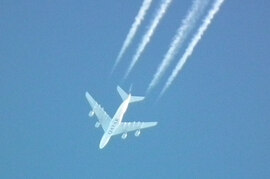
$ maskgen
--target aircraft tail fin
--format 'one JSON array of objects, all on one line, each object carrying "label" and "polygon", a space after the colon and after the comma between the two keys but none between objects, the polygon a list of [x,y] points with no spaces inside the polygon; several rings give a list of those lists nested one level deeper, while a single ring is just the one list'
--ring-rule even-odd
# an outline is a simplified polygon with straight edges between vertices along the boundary
[{"label": "aircraft tail fin", "polygon": [[[128,95],[121,87],[117,86],[117,90],[123,101],[128,98]],[[144,98],[145,97],[139,96],[131,96],[131,98],[130,103],[142,101]]]}]

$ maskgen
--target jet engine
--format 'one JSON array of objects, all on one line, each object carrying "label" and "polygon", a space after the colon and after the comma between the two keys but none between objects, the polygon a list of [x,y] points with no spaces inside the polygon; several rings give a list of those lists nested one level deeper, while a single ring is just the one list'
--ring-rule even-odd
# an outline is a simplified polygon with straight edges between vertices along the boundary
[{"label": "jet engine", "polygon": [[127,137],[127,133],[125,133],[127,132],[123,133],[121,137],[122,139],[126,139]]},{"label": "jet engine", "polygon": [[100,123],[98,122],[97,123],[96,121],[95,126],[97,129],[100,125]]},{"label": "jet engine", "polygon": [[90,111],[89,113],[89,117],[93,117],[95,113],[93,112],[95,111]]},{"label": "jet engine", "polygon": [[135,132],[135,136],[138,137],[140,134],[140,130],[138,130]]}]

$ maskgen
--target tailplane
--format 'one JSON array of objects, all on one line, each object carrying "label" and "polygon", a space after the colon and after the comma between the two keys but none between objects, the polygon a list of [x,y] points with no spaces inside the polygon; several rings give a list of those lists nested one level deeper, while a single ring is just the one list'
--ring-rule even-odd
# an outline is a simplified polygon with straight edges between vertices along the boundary
[{"label": "tailplane", "polygon": [[[123,101],[127,99],[128,97],[128,95],[121,87],[117,86],[117,90]],[[142,101],[144,98],[143,96],[131,96],[131,98],[130,103]]]},{"label": "tailplane", "polygon": [[117,90],[123,101],[126,99],[127,99],[128,95],[120,86],[117,86]]},{"label": "tailplane", "polygon": [[144,100],[144,97],[140,96],[131,96],[131,98],[130,103],[137,102]]}]

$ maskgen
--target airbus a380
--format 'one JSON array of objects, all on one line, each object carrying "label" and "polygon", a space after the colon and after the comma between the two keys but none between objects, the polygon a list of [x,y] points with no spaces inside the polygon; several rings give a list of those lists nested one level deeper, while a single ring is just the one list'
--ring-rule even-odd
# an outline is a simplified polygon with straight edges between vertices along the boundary
[{"label": "airbus a380", "polygon": [[131,96],[131,94],[127,94],[124,90],[117,86],[117,90],[121,97],[123,101],[122,103],[117,110],[112,119],[104,110],[93,98],[88,92],[85,93],[86,97],[92,108],[92,109],[89,113],[90,118],[91,117],[95,115],[97,115],[96,116],[98,120],[95,125],[96,129],[97,128],[101,125],[104,131],[104,134],[101,139],[99,146],[100,149],[104,148],[107,144],[112,136],[120,134],[122,134],[122,139],[126,139],[127,135],[128,132],[132,131],[136,131],[135,134],[136,137],[140,135],[140,130],[146,128],[152,127],[158,124],[156,123],[158,122],[122,122],[124,114],[125,114],[130,103],[141,101],[145,98],[144,97],[138,96]]}]

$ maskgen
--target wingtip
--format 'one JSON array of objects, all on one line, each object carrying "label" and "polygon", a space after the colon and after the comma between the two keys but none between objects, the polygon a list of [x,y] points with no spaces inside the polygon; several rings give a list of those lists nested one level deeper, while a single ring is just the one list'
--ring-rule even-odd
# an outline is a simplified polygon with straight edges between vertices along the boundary
[{"label": "wingtip", "polygon": [[88,91],[85,92],[85,97],[88,98],[90,97],[90,93],[89,95]]}]

